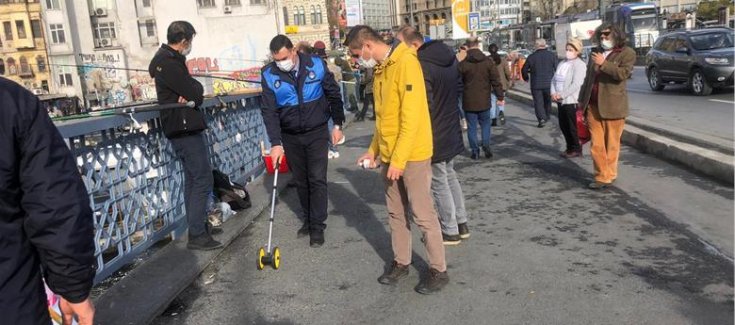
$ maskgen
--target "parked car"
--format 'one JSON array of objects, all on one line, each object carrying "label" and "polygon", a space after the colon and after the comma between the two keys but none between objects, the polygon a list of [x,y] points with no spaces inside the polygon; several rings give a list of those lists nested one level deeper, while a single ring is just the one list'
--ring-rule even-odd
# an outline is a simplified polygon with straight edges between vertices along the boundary
[{"label": "parked car", "polygon": [[709,95],[714,88],[721,88],[733,86],[733,73],[735,69],[735,48],[733,40],[733,29],[720,27],[686,31],[675,32],[659,37],[650,51],[646,54],[646,73],[650,87],[655,91],[662,91],[667,83],[687,83],[694,94],[701,96]]}]

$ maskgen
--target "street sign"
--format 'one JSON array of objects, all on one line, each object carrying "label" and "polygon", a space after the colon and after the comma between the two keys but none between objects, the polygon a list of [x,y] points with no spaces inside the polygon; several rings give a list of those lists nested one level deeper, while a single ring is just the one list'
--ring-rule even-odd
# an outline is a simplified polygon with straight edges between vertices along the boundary
[{"label": "street sign", "polygon": [[480,29],[480,13],[478,12],[470,12],[468,15],[469,27],[469,31],[476,31]]}]

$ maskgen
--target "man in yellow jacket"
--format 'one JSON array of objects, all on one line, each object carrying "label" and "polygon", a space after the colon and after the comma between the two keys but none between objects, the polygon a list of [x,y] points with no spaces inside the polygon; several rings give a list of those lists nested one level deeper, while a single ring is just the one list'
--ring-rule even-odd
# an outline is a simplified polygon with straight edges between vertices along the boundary
[{"label": "man in yellow jacket", "polygon": [[441,290],[449,281],[446,269],[445,254],[440,226],[431,191],[432,170],[431,159],[433,151],[431,123],[424,80],[416,52],[398,41],[388,46],[374,30],[367,26],[355,26],[347,36],[345,45],[349,47],[352,56],[358,59],[363,68],[374,68],[373,88],[377,118],[373,138],[367,153],[358,159],[358,164],[366,168],[377,168],[379,159],[383,165],[382,174],[385,180],[386,205],[388,210],[394,256],[393,264],[378,280],[381,284],[392,285],[407,276],[411,259],[411,243],[410,222],[405,212],[408,206],[413,213],[415,222],[422,232],[430,266],[428,279],[416,287],[417,293],[430,294]]}]

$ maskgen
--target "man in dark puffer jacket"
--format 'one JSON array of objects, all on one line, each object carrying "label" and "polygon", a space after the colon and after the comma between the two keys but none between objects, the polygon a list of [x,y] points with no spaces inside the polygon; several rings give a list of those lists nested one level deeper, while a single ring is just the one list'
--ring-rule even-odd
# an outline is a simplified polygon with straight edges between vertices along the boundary
[{"label": "man in dark puffer jacket", "polygon": [[467,214],[462,190],[453,166],[453,158],[464,151],[458,106],[458,93],[461,88],[461,82],[456,57],[449,47],[440,42],[432,42],[424,43],[423,37],[418,31],[411,27],[405,27],[399,31],[398,38],[416,50],[422,68],[425,81],[431,119],[433,137],[432,178],[432,191],[441,223],[444,245],[456,245],[460,243],[462,238],[469,238],[469,230],[467,224]]}]

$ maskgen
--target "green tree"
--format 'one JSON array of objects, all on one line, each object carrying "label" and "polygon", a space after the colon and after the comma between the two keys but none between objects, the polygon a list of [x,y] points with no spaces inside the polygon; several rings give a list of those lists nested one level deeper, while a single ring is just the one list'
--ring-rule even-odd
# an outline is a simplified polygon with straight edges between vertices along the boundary
[{"label": "green tree", "polygon": [[732,14],[735,6],[731,0],[715,0],[713,1],[702,1],[697,7],[697,18],[702,21],[713,20],[718,20],[718,11],[720,7],[727,6],[730,13]]}]

